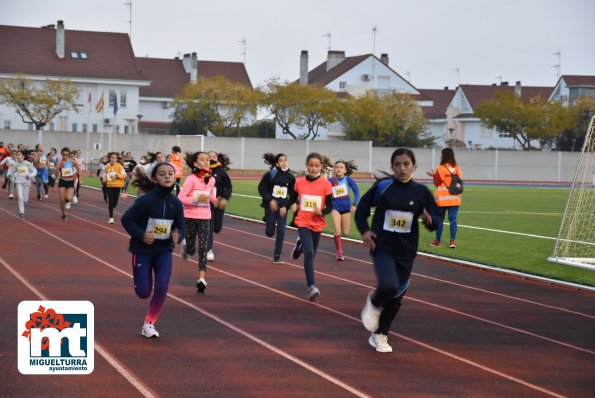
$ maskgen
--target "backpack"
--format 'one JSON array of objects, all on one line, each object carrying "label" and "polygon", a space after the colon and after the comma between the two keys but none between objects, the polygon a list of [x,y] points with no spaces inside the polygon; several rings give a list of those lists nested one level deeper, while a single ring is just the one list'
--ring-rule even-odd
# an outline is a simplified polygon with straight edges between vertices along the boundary
[{"label": "backpack", "polygon": [[450,173],[451,179],[451,183],[448,187],[448,192],[452,195],[459,195],[463,193],[464,189],[463,182],[461,178],[456,174]]}]

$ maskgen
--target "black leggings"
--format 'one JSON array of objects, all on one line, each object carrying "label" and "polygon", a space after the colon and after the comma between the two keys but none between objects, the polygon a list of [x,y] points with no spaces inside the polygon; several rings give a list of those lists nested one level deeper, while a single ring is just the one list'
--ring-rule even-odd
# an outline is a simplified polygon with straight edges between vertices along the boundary
[{"label": "black leggings", "polygon": [[121,188],[119,187],[106,187],[108,202],[109,217],[113,219],[113,210],[116,206],[117,207],[119,195],[120,195]]}]

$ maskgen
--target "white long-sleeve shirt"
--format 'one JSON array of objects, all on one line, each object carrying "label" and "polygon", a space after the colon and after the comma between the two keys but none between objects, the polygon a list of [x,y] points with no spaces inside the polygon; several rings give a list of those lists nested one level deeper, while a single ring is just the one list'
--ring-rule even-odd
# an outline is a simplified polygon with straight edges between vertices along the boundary
[{"label": "white long-sleeve shirt", "polygon": [[37,171],[31,162],[24,160],[22,162],[18,162],[8,169],[8,175],[14,179],[16,184],[31,185],[33,179],[36,175]]}]

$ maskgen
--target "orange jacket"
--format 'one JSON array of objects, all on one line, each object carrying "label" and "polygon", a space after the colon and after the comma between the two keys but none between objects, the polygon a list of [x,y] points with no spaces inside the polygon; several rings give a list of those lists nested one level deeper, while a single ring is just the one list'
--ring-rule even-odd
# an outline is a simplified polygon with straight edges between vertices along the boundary
[{"label": "orange jacket", "polygon": [[435,196],[435,201],[438,207],[460,206],[462,201],[462,195],[453,195],[449,193],[448,188],[452,182],[451,173],[456,174],[462,179],[462,173],[458,165],[453,167],[447,163],[446,164],[438,166],[433,178],[433,181],[436,187]]},{"label": "orange jacket", "polygon": [[105,176],[104,176],[103,180],[107,185],[107,187],[114,188],[121,188],[124,186],[126,177],[127,177],[124,167],[120,163],[116,163],[112,166],[109,162],[104,169]]},{"label": "orange jacket", "polygon": [[182,156],[178,153],[172,153],[171,156],[171,163],[173,163],[176,167],[177,168],[175,172],[175,178],[182,178],[183,174],[183,169]]}]

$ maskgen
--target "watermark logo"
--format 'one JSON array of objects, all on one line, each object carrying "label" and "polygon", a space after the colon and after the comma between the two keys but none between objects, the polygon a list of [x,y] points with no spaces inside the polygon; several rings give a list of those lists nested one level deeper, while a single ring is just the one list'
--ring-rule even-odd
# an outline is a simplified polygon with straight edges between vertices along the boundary
[{"label": "watermark logo", "polygon": [[94,368],[94,308],[92,303],[88,301],[22,301],[18,307],[18,368],[21,374],[90,374]]}]

